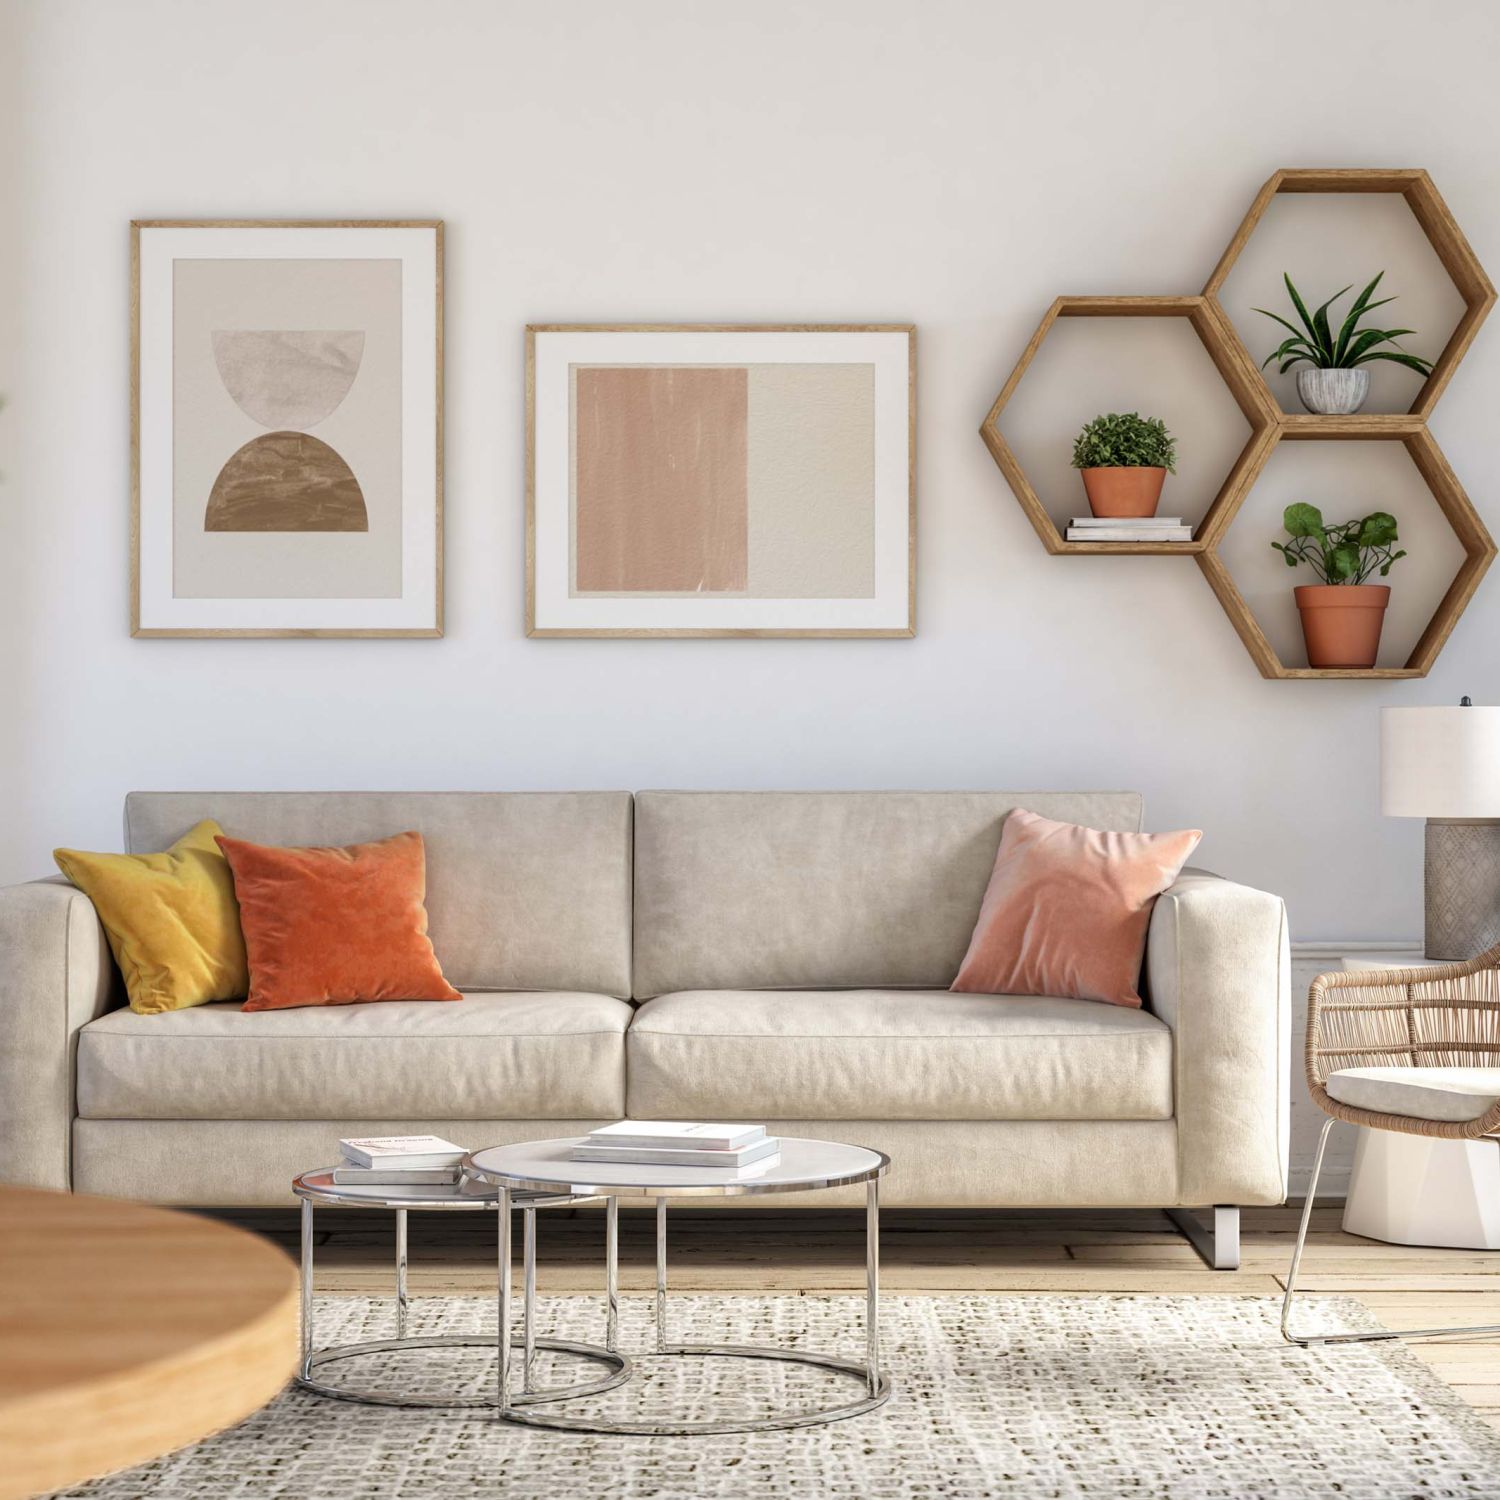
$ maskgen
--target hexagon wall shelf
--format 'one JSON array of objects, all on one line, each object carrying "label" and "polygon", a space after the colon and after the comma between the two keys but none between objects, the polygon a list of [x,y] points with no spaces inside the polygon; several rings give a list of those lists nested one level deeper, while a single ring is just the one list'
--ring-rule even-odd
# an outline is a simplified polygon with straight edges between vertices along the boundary
[{"label": "hexagon wall shelf", "polygon": [[[1465,311],[1410,408],[1411,416],[1427,418],[1496,300],[1496,291],[1426,171],[1418,169],[1283,169],[1265,183],[1202,291],[1228,327],[1231,323],[1219,301],[1219,293],[1276,194],[1400,194],[1464,302]],[[1305,435],[1348,436],[1352,427],[1365,427],[1367,437],[1383,419],[1374,415],[1334,416],[1285,414],[1280,417],[1288,428],[1300,429]]]},{"label": "hexagon wall shelf", "polygon": [[[1277,413],[1269,392],[1231,328],[1205,297],[1114,296],[1110,297],[1063,296],[1054,300],[980,427],[983,439],[1049,553],[1097,554],[1156,554],[1201,552],[1232,512],[1234,500],[1253,480],[1274,441]],[[1000,417],[1058,319],[1079,317],[1138,318],[1186,318],[1251,428],[1251,435],[1198,526],[1192,542],[1081,542],[1065,540],[1000,429]]]},{"label": "hexagon wall shelf", "polygon": [[[1464,551],[1464,560],[1404,666],[1355,670],[1300,667],[1283,663],[1233,579],[1220,552],[1220,544],[1234,516],[1230,513],[1211,547],[1198,557],[1199,565],[1263,677],[1274,679],[1405,679],[1425,676],[1496,554],[1495,544],[1430,432],[1422,425],[1409,430],[1365,428],[1362,437],[1400,441]],[[1308,433],[1292,428],[1274,440],[1315,440]]]},{"label": "hexagon wall shelf", "polygon": [[[980,427],[984,441],[1046,549],[1053,554],[1190,554],[1196,560],[1263,677],[1274,679],[1404,679],[1426,675],[1496,554],[1496,545],[1426,426],[1428,417],[1496,299],[1496,291],[1426,172],[1419,169],[1284,169],[1265,183],[1199,296],[1060,297],[1052,304]],[[1251,436],[1188,543],[1078,543],[1064,540],[999,427],[1001,415],[1059,317],[1182,317],[1188,320],[1251,428]],[[1464,551],[1462,564],[1403,667],[1362,670],[1315,669],[1282,663],[1219,554],[1222,541],[1279,441],[1362,440],[1400,441]],[[1330,416],[1283,413],[1220,303],[1218,293],[1276,193],[1399,193],[1462,298],[1464,312],[1408,413]]]}]

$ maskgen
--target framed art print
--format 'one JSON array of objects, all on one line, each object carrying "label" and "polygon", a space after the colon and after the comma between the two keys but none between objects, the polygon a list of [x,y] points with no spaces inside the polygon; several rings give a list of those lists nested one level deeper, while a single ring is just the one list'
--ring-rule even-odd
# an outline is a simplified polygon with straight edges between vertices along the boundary
[{"label": "framed art print", "polygon": [[533,636],[911,636],[914,632],[915,494],[915,330],[909,325],[807,326],[713,326],[547,325],[527,329],[527,634]]},{"label": "framed art print", "polygon": [[133,338],[132,635],[143,636],[439,636],[442,630],[442,223],[424,220],[365,222],[259,221],[137,221],[132,226]]}]

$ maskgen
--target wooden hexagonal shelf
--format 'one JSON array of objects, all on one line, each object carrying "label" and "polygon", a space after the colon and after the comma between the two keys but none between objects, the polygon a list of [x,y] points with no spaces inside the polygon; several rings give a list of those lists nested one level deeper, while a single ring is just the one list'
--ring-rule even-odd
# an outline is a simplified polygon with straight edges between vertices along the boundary
[{"label": "wooden hexagonal shelf", "polygon": [[[1382,427],[1367,425],[1339,436],[1383,439],[1401,442],[1464,551],[1464,561],[1403,667],[1396,668],[1328,669],[1289,666],[1283,663],[1234,581],[1219,552],[1220,544],[1249,487],[1237,495],[1211,545],[1198,556],[1199,565],[1263,677],[1275,679],[1402,679],[1425,677],[1496,554],[1496,545],[1425,424],[1410,418],[1385,419]],[[1319,439],[1331,434],[1296,426],[1294,419],[1286,421],[1270,446],[1283,439]]]},{"label": "wooden hexagonal shelf", "polygon": [[[1274,445],[1279,414],[1267,388],[1238,339],[1216,306],[1206,296],[1063,296],[1054,301],[979,428],[984,441],[1046,549],[1053,554],[1202,554],[1228,521]],[[1001,431],[1000,417],[1057,320],[1078,317],[1137,318],[1183,318],[1188,321],[1250,427],[1250,436],[1189,542],[1071,542],[1064,539]]]},{"label": "wooden hexagonal shelf", "polygon": [[[1211,302],[1225,328],[1232,325],[1218,298],[1230,273],[1276,194],[1400,194],[1463,300],[1465,310],[1408,412],[1418,422],[1427,419],[1496,299],[1496,291],[1426,171],[1419,169],[1282,169],[1267,180],[1204,287],[1203,295]],[[1277,414],[1287,435],[1355,438],[1392,436],[1391,424],[1401,419],[1378,414],[1339,416]]]}]

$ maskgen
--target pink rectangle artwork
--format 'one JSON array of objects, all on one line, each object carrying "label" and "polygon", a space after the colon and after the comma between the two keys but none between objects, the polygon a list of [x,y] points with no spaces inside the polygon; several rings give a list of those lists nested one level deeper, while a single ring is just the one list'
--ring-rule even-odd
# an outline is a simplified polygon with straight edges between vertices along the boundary
[{"label": "pink rectangle artwork", "polygon": [[749,569],[748,374],[746,368],[638,367],[580,367],[575,371],[574,452],[574,588],[581,593],[735,593],[747,590]]}]

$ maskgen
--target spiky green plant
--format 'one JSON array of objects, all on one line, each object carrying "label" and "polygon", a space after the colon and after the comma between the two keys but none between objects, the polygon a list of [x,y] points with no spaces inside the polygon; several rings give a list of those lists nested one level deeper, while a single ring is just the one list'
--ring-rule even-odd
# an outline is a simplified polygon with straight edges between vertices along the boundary
[{"label": "spiky green plant", "polygon": [[1371,299],[1385,272],[1380,272],[1359,294],[1335,336],[1329,318],[1329,308],[1352,288],[1348,286],[1332,296],[1311,314],[1287,272],[1283,276],[1292,304],[1304,327],[1300,328],[1279,315],[1262,308],[1254,309],[1286,328],[1291,335],[1263,361],[1262,368],[1278,361],[1278,373],[1284,374],[1303,361],[1319,368],[1352,368],[1378,359],[1402,365],[1425,376],[1431,374],[1432,362],[1401,349],[1379,348],[1415,331],[1410,329],[1358,329],[1359,321],[1374,309],[1397,298]]}]

